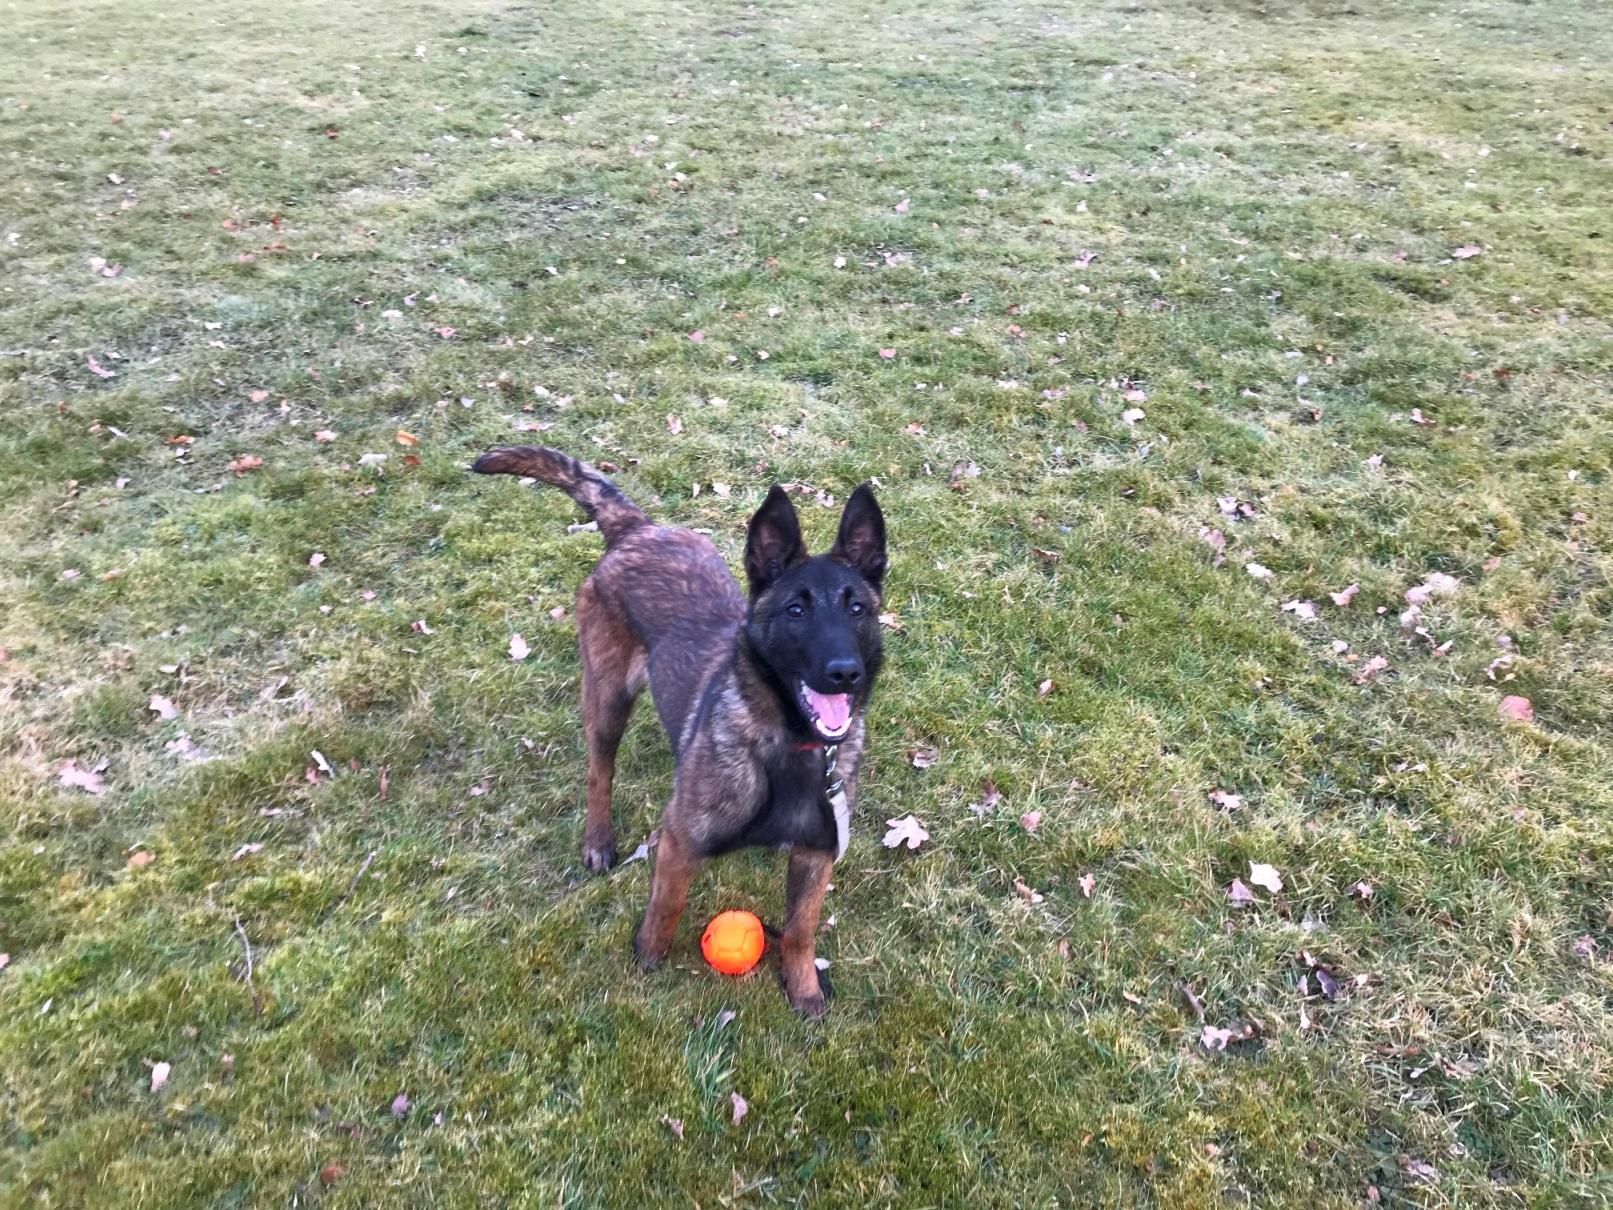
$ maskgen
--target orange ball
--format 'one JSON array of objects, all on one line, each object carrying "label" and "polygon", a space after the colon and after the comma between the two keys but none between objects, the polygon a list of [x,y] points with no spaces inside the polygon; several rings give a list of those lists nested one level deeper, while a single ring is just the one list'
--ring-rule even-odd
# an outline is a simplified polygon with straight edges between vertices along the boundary
[{"label": "orange ball", "polygon": [[735,976],[747,973],[758,963],[764,948],[764,933],[762,923],[754,913],[741,910],[729,910],[719,914],[709,923],[701,939],[702,952],[707,962],[719,972]]}]

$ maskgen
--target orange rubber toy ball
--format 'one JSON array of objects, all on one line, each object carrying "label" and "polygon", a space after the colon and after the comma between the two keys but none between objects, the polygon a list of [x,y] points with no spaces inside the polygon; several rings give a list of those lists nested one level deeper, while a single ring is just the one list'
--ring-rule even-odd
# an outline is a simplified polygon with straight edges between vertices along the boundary
[{"label": "orange rubber toy ball", "polygon": [[741,910],[729,910],[718,914],[708,925],[701,939],[701,948],[706,961],[719,972],[734,976],[743,975],[756,966],[764,950],[764,933],[761,921],[754,913]]}]

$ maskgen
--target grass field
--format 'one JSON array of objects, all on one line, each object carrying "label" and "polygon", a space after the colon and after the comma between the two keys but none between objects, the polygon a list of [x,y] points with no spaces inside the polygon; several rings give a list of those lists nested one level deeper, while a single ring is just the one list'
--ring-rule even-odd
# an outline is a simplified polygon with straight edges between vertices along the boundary
[{"label": "grass field", "polygon": [[[5,1206],[752,1205],[1564,1206],[1613,1204],[1613,212],[1613,24],[1593,1],[1173,0],[1048,4],[459,3],[219,5],[20,0],[6,7],[0,91],[0,1194]],[[835,1002],[821,1024],[795,1018],[770,972],[726,981],[699,962],[698,924],[724,906],[780,915],[783,861],[759,850],[722,861],[698,883],[669,966],[641,975],[628,944],[648,891],[645,861],[590,878],[579,863],[583,761],[571,597],[601,549],[566,498],[464,473],[487,446],[535,439],[604,463],[659,518],[706,529],[736,562],[744,522],[770,482],[794,482],[816,548],[856,482],[876,478],[892,532],[888,644],[858,827],[825,909]],[[623,853],[647,837],[670,786],[671,758],[646,709],[625,743],[616,795]],[[918,851],[881,847],[886,820],[913,813],[932,836]]]}]

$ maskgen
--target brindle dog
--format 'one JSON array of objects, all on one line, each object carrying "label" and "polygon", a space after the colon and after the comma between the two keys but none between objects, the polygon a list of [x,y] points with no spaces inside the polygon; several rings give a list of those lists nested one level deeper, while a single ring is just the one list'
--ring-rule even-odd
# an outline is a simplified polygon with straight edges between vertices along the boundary
[{"label": "brindle dog", "polygon": [[473,471],[528,476],[566,491],[597,523],[607,550],[578,592],[575,612],[582,666],[582,704],[589,762],[583,856],[587,868],[602,872],[616,862],[610,805],[616,751],[638,695],[647,684],[677,760],[673,793],[661,823],[649,904],[634,944],[642,965],[651,970],[666,956],[692,880],[707,859],[749,845],[772,845],[789,849],[786,917],[780,944],[781,974],[792,1006],[810,1017],[825,1012],[825,998],[814,960],[815,936],[832,865],[845,849],[865,738],[864,711],[882,660],[878,615],[887,560],[883,515],[868,484],[855,489],[844,508],[835,545],[826,555],[808,556],[794,506],[776,485],[750,520],[744,562],[750,590],[748,601],[710,540],[689,530],[656,526],[623,492],[594,468],[552,448],[518,447],[491,451],[475,461]]}]

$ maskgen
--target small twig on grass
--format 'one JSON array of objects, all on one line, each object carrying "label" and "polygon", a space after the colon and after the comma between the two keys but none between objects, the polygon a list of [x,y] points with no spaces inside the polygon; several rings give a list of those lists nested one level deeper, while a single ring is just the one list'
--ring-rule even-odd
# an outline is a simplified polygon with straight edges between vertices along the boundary
[{"label": "small twig on grass", "polygon": [[351,897],[360,881],[368,870],[378,854],[378,850],[371,850],[352,879],[346,891],[340,899],[327,910],[326,916],[332,914],[337,910]]},{"label": "small twig on grass", "polygon": [[251,991],[256,1015],[261,1015],[263,1006],[261,994],[253,982],[254,962],[251,944],[238,916],[235,920],[235,930],[242,942],[245,954],[245,964],[243,976],[243,981]]},{"label": "small twig on grass", "polygon": [[1203,1002],[1192,989],[1190,985],[1184,982],[1180,989],[1188,1004],[1196,1014],[1197,1019],[1201,1024],[1205,1019],[1205,1011]]}]

